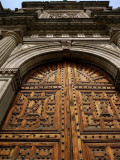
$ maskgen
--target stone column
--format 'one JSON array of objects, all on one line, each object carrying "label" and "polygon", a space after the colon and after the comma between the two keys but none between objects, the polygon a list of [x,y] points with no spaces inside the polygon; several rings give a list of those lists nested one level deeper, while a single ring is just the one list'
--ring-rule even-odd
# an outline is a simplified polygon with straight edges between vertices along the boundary
[{"label": "stone column", "polygon": [[16,45],[22,41],[19,35],[15,32],[7,32],[3,35],[3,39],[1,40],[0,41],[0,66],[2,66],[5,61],[6,61],[10,54],[16,46]]}]

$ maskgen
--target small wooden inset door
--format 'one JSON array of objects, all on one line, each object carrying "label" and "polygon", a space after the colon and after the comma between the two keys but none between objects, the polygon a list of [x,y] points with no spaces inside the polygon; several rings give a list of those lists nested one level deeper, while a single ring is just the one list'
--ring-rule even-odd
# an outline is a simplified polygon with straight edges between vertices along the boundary
[{"label": "small wooden inset door", "polygon": [[69,62],[60,62],[42,66],[33,70],[26,76],[13,104],[0,131],[0,159],[19,160],[44,160],[42,159],[51,160],[116,160],[120,159],[120,96],[115,89],[111,79],[106,73],[93,66],[81,63]]}]

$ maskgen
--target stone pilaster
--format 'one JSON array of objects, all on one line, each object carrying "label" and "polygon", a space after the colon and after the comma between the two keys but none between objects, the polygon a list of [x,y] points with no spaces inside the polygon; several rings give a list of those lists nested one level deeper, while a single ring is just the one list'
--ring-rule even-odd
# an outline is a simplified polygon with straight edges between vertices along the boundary
[{"label": "stone pilaster", "polygon": [[20,74],[19,69],[15,68],[17,69],[13,68],[0,68],[0,126],[3,121],[3,117],[4,118],[7,111],[16,93],[16,92],[21,84],[21,78]]},{"label": "stone pilaster", "polygon": [[10,54],[16,46],[16,45],[22,41],[19,35],[15,32],[7,32],[3,35],[3,39],[1,40],[0,41],[0,66],[2,66],[2,64],[6,61]]}]

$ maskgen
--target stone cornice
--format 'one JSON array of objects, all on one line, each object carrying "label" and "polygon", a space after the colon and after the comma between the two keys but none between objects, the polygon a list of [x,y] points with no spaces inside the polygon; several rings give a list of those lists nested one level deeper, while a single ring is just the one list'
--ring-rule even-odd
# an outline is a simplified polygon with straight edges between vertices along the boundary
[{"label": "stone cornice", "polygon": [[94,7],[92,6],[97,7],[109,7],[109,1],[101,1],[103,2],[99,1],[97,2],[93,1],[89,2],[90,1],[82,1],[78,2],[74,1],[65,1],[67,2],[63,1],[58,1],[54,2],[50,1],[51,2],[23,2],[22,4],[22,8],[34,8],[43,7],[45,9],[49,9],[47,8],[55,10],[53,9],[63,9],[63,8],[68,10],[71,9],[84,9],[84,7],[89,7],[87,6],[92,7]]},{"label": "stone cornice", "polygon": [[100,36],[102,37],[91,37],[93,36],[89,37],[85,36],[87,37],[66,37],[68,38],[64,37],[56,37],[58,36],[51,38],[42,37],[42,38],[38,36],[39,37],[30,38],[32,37],[23,37],[23,41],[26,42],[24,43],[29,42],[27,43],[32,42],[30,43],[37,42],[35,43],[40,42],[58,42],[63,40],[68,41],[100,41],[98,42],[104,41],[108,41],[109,43],[110,37],[106,36],[107,37],[102,36],[104,37]]},{"label": "stone cornice", "polygon": [[[104,29],[111,24],[115,24],[118,25],[120,21],[120,16],[107,16],[102,15],[94,18],[75,18],[55,19],[49,19],[51,18],[43,19],[36,19],[33,17],[32,16],[28,17],[14,17],[16,16],[10,17],[5,17],[0,18],[0,28],[4,28],[4,26],[7,26],[9,28],[13,28],[14,31],[15,26],[21,26],[21,28],[26,28],[25,34],[27,34],[27,31],[33,31],[37,30],[37,32],[39,31],[42,33],[51,33],[55,32],[57,34],[62,31],[64,32],[65,31],[71,32],[71,30],[75,32],[79,32],[83,31],[86,34],[85,32],[91,32],[96,30],[96,32],[101,33],[99,32],[104,32],[104,34],[107,34],[107,30]],[[102,17],[104,16],[104,18]]]},{"label": "stone cornice", "polygon": [[[34,12],[29,14],[29,13],[24,12],[22,13],[0,13],[0,24],[5,23],[6,21],[6,20],[11,22],[8,23],[14,24],[14,21],[18,19],[22,20],[22,22],[23,20],[25,24],[25,21],[27,25],[27,20],[32,19],[37,22],[38,20],[37,21],[38,17],[36,12]],[[108,18],[113,20],[111,21],[113,22],[117,20],[118,19],[120,19],[120,12],[100,12],[100,13],[98,12],[96,16],[96,17],[93,17],[90,19],[94,21],[98,19],[95,18],[97,17],[100,18],[104,17],[106,21]],[[89,19],[87,18],[62,18],[64,19],[59,18],[64,21],[65,20],[69,21],[70,20],[79,20],[79,21],[83,19],[85,22],[85,20],[89,21]],[[47,22],[48,20],[52,21],[50,20],[56,21],[54,20],[58,21],[60,19],[56,18],[45,18],[43,19],[42,20],[42,21],[46,21]],[[114,21],[113,16],[115,17],[116,20],[115,19]],[[18,25],[18,22],[17,23]]]},{"label": "stone cornice", "polygon": [[16,17],[26,16],[24,17],[31,16],[36,17],[37,15],[37,13],[35,12],[30,13],[32,12],[10,12],[12,13],[1,12],[0,15],[0,17],[13,17],[18,16]]}]

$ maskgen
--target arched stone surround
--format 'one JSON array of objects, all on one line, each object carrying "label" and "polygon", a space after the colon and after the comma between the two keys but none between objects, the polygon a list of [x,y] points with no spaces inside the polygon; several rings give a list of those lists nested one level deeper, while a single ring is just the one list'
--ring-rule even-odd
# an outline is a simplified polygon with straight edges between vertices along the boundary
[{"label": "arched stone surround", "polygon": [[0,71],[1,75],[0,79],[2,82],[4,81],[7,83],[3,83],[0,104],[1,107],[0,112],[0,123],[1,123],[16,92],[18,87],[26,73],[36,66],[41,65],[45,63],[57,61],[64,59],[77,60],[84,62],[89,63],[98,67],[99,67],[109,73],[113,79],[117,88],[119,88],[120,74],[120,57],[119,52],[99,47],[98,46],[84,43],[72,43],[71,45],[67,45],[65,46],[60,43],[56,43],[50,44],[49,43],[44,45],[39,45],[25,49],[26,50],[19,51],[14,54],[11,55],[3,65]]},{"label": "arched stone surround", "polygon": [[108,72],[115,80],[117,72],[120,67],[120,56],[119,52],[116,52],[112,50],[99,47],[94,45],[81,43],[77,43],[68,48],[64,48],[59,44],[60,45],[57,44],[41,46],[36,46],[28,48],[22,51],[19,51],[15,54],[11,55],[7,61],[6,61],[2,67],[3,68],[17,68],[20,70],[20,74],[21,78],[31,69],[46,62],[46,61],[49,62],[58,60],[62,60],[64,58],[74,59],[78,59],[82,61],[86,62],[101,68]]}]

